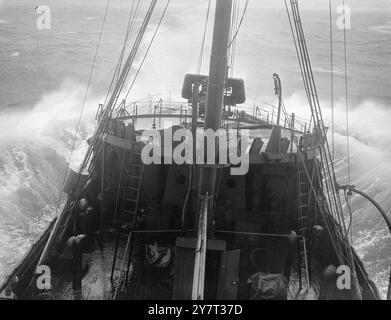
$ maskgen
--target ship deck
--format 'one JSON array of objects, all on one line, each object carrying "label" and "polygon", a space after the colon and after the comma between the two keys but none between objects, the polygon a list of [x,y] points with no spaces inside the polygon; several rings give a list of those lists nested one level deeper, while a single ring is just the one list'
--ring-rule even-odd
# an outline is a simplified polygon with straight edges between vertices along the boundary
[{"label": "ship deck", "polygon": [[[72,272],[59,272],[53,275],[54,290],[51,292],[56,300],[110,300],[115,299],[119,300],[140,299],[171,299],[171,292],[163,286],[149,281],[142,281],[139,273],[134,272],[133,267],[134,263],[131,264],[127,283],[125,283],[125,272],[123,272],[119,283],[118,281],[121,273],[119,269],[122,263],[123,257],[123,253],[125,249],[126,241],[120,241],[118,251],[116,266],[112,280],[111,278],[111,271],[115,250],[115,237],[111,234],[107,234],[101,245],[96,241],[92,244],[90,252],[83,254],[83,274],[81,290],[73,290],[73,276]],[[127,259],[124,264],[126,269]],[[118,284],[118,289],[116,295],[116,288]]]},{"label": "ship deck", "polygon": [[55,280],[54,283],[58,283],[60,285],[54,290],[56,299],[67,300],[110,300],[113,296],[115,285],[115,278],[113,281],[110,279],[112,262],[115,248],[115,240],[107,240],[101,247],[95,241],[93,250],[91,253],[83,255],[83,259],[86,263],[84,275],[82,281],[82,290],[73,290],[72,272],[64,273],[54,275]]},{"label": "ship deck", "polygon": [[[51,299],[62,300],[110,300],[114,299],[116,286],[118,282],[120,272],[117,268],[111,280],[111,271],[115,248],[115,240],[112,235],[108,235],[101,246],[95,241],[90,252],[83,255],[83,259],[84,271],[82,281],[82,290],[73,290],[73,276],[72,272],[65,272],[61,271],[53,275],[53,289],[51,295]],[[117,300],[163,299],[168,300],[172,298],[171,290],[150,281],[142,281],[143,277],[136,279],[135,280],[131,266],[129,273],[129,279],[126,285],[124,279],[121,280],[116,297]],[[297,277],[293,275],[289,283],[288,296],[288,300],[298,300],[317,299],[317,295],[313,292],[299,292]],[[124,249],[124,243],[119,249],[117,261],[117,267],[122,263],[122,253]]]}]

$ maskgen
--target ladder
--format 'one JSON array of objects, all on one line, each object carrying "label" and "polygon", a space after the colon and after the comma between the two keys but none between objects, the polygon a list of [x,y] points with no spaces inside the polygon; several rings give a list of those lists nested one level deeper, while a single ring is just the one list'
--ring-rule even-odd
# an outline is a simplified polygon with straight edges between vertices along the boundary
[{"label": "ladder", "polygon": [[309,228],[309,216],[310,204],[309,189],[307,173],[304,162],[299,160],[297,163],[297,174],[298,190],[297,194],[298,202],[298,229],[300,237],[298,243],[298,253],[299,251],[298,260],[299,282],[300,291],[303,287],[303,283],[302,279],[303,271],[306,279],[307,290],[309,287],[309,269],[308,254],[307,239]]},{"label": "ladder", "polygon": [[[126,285],[128,280],[132,254],[134,237],[132,232],[136,226],[140,195],[144,172],[144,165],[141,158],[141,151],[140,153],[141,144],[134,143],[128,164],[126,164],[126,155],[124,158],[123,168],[126,171],[121,180],[119,189],[118,206],[114,216],[114,222],[118,224],[115,247],[110,279],[113,280],[114,272],[118,271],[120,272],[115,289],[114,299],[116,296],[120,285],[123,280],[125,280],[122,287]],[[116,264],[118,257],[118,253],[120,246],[121,237],[126,239],[126,244],[121,259],[121,264],[119,269]],[[126,259],[127,261],[125,266]]]}]

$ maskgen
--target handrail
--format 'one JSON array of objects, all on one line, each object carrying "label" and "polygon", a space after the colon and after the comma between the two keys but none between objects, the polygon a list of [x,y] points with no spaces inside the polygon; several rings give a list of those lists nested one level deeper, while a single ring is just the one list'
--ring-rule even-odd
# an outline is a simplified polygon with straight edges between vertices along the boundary
[{"label": "handrail", "polygon": [[[180,117],[180,110],[187,110],[187,117],[182,113],[182,117],[190,118],[192,107],[188,103],[188,101],[175,101],[167,102],[161,99],[157,101],[141,103],[131,103],[126,105],[125,108],[131,109],[134,111],[129,111],[129,116],[120,117],[116,118],[119,120],[142,119],[152,118],[159,119],[168,118],[171,114],[174,117]],[[270,104],[270,110],[266,107],[244,105],[236,106],[232,106],[233,108],[232,116],[223,115],[224,119],[235,121],[239,118],[241,122],[249,122],[251,117],[253,123],[257,122],[258,123],[263,122],[270,125],[277,125],[278,112],[277,107]],[[295,121],[295,129],[296,131],[305,133],[309,128],[307,121],[307,119],[295,117],[301,119]],[[283,112],[280,117],[280,121],[286,128],[290,128],[291,116],[284,113]],[[242,110],[246,112],[245,119],[240,116]],[[138,111],[136,115],[136,111],[135,113],[136,106]],[[141,110],[145,110],[145,112],[140,112]],[[251,112],[248,110],[254,110]]]}]

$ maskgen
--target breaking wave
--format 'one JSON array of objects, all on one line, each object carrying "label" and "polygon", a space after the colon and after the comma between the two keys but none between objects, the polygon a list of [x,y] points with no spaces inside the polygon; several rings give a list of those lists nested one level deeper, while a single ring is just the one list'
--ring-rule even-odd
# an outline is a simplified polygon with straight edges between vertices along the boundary
[{"label": "breaking wave", "polygon": [[[0,139],[0,246],[5,249],[0,252],[0,279],[14,266],[16,262],[45,228],[53,217],[64,175],[82,99],[82,87],[67,81],[60,90],[47,95],[31,110],[0,114],[0,122],[4,133]],[[391,155],[388,124],[391,120],[391,111],[384,106],[367,101],[352,109],[350,115],[350,135],[352,182],[359,189],[374,197],[390,215],[391,210],[391,191],[388,184],[391,179],[391,165],[388,160]],[[391,260],[386,253],[391,249],[390,236],[380,216],[370,204],[357,197],[352,197],[354,245],[358,252],[363,259],[371,276],[377,283],[384,295],[387,289],[388,271]],[[347,183],[346,131],[344,105],[342,102],[335,105],[335,132],[336,171],[340,184]],[[77,164],[81,161],[86,146],[84,141],[92,132],[94,125],[93,117],[99,99],[88,103],[86,115],[83,119],[81,128],[72,162]],[[297,93],[287,99],[286,104],[289,110],[294,110],[298,116],[308,117],[307,105],[302,95]],[[330,108],[325,104],[323,111],[326,124],[330,122]]]},{"label": "breaking wave", "polygon": [[[391,178],[391,164],[389,160],[391,156],[390,134],[391,110],[385,105],[367,100],[356,106],[351,106],[349,116],[350,156],[351,182],[358,189],[366,193],[377,201],[391,218],[391,189],[389,185]],[[389,255],[391,248],[391,238],[386,225],[378,211],[366,200],[358,196],[352,196],[353,222],[353,241],[355,249],[362,258],[371,277],[378,285],[382,295],[386,296],[391,259]],[[345,105],[343,101],[336,102],[334,117],[335,121],[335,166],[338,182],[342,185],[348,183],[348,169],[346,123]],[[286,101],[287,107],[303,116],[308,115],[306,104],[303,95],[295,94]],[[325,124],[331,125],[331,112],[330,105],[321,102]],[[329,142],[331,146],[331,135],[329,131]]]},{"label": "breaking wave", "polygon": [[[58,90],[47,94],[32,108],[28,105],[23,109],[13,101],[8,104],[18,106],[17,111],[0,111],[0,125],[2,129],[0,142],[0,281],[12,268],[43,230],[54,216],[59,193],[62,183],[85,88],[85,83],[80,84],[68,81]],[[375,198],[390,215],[391,209],[391,164],[389,160],[391,155],[390,135],[391,107],[368,100],[350,108],[350,131],[352,183]],[[195,29],[193,23],[199,23],[204,16],[202,11],[192,7],[191,12],[175,11],[161,29],[138,80],[141,85],[134,88],[136,98],[143,97],[147,94],[166,93],[173,88],[178,89],[185,73],[195,69],[202,37],[200,30]],[[268,88],[260,80],[267,73],[272,74],[268,68],[269,58],[281,64],[275,66],[287,75],[295,74],[292,70],[282,68],[282,63],[289,66],[297,66],[294,52],[289,59],[280,59],[292,50],[289,28],[273,20],[273,15],[270,20],[273,27],[269,36],[267,11],[261,20],[258,15],[259,11],[253,10],[251,20],[257,31],[241,33],[243,45],[239,47],[242,60],[238,60],[238,70],[261,70],[261,73],[245,74],[249,96],[258,98],[263,101],[263,97],[256,97],[260,88]],[[361,198],[354,196],[352,200],[354,244],[364,261],[371,276],[385,294],[391,258],[389,254],[391,247],[390,239],[385,225],[376,210]],[[347,184],[346,130],[344,104],[341,100],[335,107],[335,135],[336,169],[339,183]],[[82,159],[85,148],[85,140],[93,130],[96,107],[100,98],[89,99],[73,159],[76,164]],[[309,112],[303,93],[296,93],[285,100],[287,110],[307,119]],[[382,25],[382,21],[356,26],[368,31],[371,39],[382,33],[390,33],[390,24]],[[66,46],[66,57],[59,55],[59,60],[53,61],[53,70],[61,74],[56,68],[56,64],[67,66],[74,63],[72,51],[80,51],[76,41],[73,46]],[[98,20],[98,13],[83,10],[74,20],[75,10],[69,10],[68,21]],[[74,25],[65,28],[62,32],[85,34],[78,31],[94,23],[89,23],[82,26]],[[330,124],[330,107],[328,103],[321,103],[326,124]],[[113,60],[102,61],[102,69],[109,70],[113,67]],[[118,18],[118,26],[113,25],[115,32],[122,32],[125,23]],[[321,76],[328,76],[329,71],[319,66],[317,70]],[[325,30],[314,27],[312,35],[318,37]],[[207,72],[207,54],[205,54],[202,73]],[[46,82],[34,77],[34,81],[42,81],[39,87],[44,88]],[[80,59],[78,67],[86,67],[85,60]],[[372,73],[374,65],[368,65],[368,75]],[[105,38],[117,50],[114,40]],[[206,43],[205,52],[210,52],[210,43]],[[366,67],[357,62],[356,68]],[[9,74],[17,73],[18,69],[14,69]],[[84,36],[91,37],[87,31]],[[383,94],[387,96],[386,86]],[[379,84],[388,82],[379,80]],[[268,30],[262,33],[257,30]],[[8,54],[20,49],[16,48]],[[336,70],[341,75],[341,69]],[[20,31],[15,36],[20,36]]]},{"label": "breaking wave", "polygon": [[[0,124],[2,128],[2,134],[0,138],[0,248],[0,281],[10,270],[43,231],[56,213],[56,207],[64,176],[74,134],[76,123],[80,110],[84,86],[68,82],[58,91],[45,96],[30,110],[0,112]],[[79,163],[82,158],[85,147],[85,140],[93,129],[93,109],[86,106],[88,110],[80,132],[72,162]]]},{"label": "breaking wave", "polygon": [[391,34],[391,25],[388,23],[384,25],[380,25],[374,26],[369,28],[369,30],[379,33],[384,34]]}]

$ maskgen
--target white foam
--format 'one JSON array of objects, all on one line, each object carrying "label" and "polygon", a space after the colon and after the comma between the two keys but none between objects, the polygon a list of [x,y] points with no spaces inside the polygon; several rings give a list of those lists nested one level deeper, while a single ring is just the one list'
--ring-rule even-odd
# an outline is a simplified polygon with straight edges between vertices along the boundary
[{"label": "white foam", "polygon": [[388,23],[384,25],[380,25],[374,26],[369,28],[369,30],[379,33],[384,34],[391,34],[391,25]]}]

